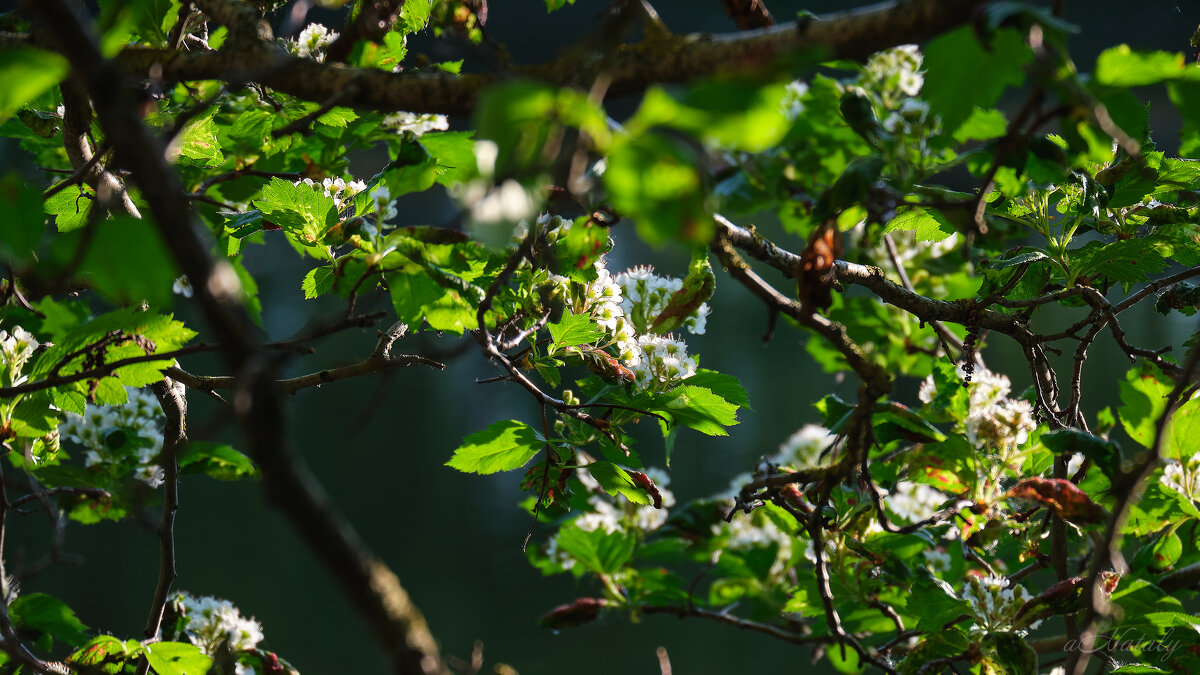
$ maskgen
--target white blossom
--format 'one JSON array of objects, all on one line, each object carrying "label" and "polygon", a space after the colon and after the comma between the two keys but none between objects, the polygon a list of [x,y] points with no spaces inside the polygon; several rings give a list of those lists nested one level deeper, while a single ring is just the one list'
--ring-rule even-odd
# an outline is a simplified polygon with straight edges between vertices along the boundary
[{"label": "white blossom", "polygon": [[182,275],[173,281],[172,289],[173,293],[190,299],[193,295],[193,288],[190,281],[186,275]]},{"label": "white blossom", "polygon": [[22,374],[23,369],[40,345],[31,333],[25,330],[20,326],[15,326],[11,334],[4,330],[0,330],[0,373],[9,384],[19,384],[26,379]]},{"label": "white blossom", "polygon": [[369,196],[372,200],[372,207],[376,214],[377,223],[382,223],[396,216],[398,213],[395,200],[391,198],[390,191],[385,185],[377,185],[371,192]]},{"label": "white blossom", "polygon": [[254,619],[242,617],[238,609],[230,601],[217,599],[211,596],[196,597],[186,593],[179,593],[174,600],[186,621],[185,630],[190,641],[208,655],[214,655],[224,642],[235,652],[254,649],[263,638],[262,625]]},{"label": "white blossom", "polygon": [[789,121],[793,121],[801,116],[805,108],[803,100],[809,89],[809,85],[805,82],[801,80],[795,80],[787,85],[781,104],[781,108],[784,115]]},{"label": "white blossom", "polygon": [[640,351],[636,365],[631,365],[637,384],[642,387],[665,390],[677,385],[683,380],[695,374],[697,364],[694,358],[688,356],[686,343],[668,336],[651,335],[640,335],[637,339],[637,346]]},{"label": "white blossom", "polygon": [[1193,500],[1200,496],[1200,451],[1182,461],[1170,460],[1159,479],[1160,483],[1165,487],[1175,491]]},{"label": "white blossom", "polygon": [[332,31],[320,24],[312,23],[307,26],[300,34],[296,40],[295,46],[296,52],[301,58],[309,58],[322,63],[325,58],[325,49],[339,37],[339,33]]},{"label": "white blossom", "polygon": [[797,470],[812,469],[829,462],[830,457],[821,455],[835,442],[836,436],[827,429],[819,425],[809,424],[801,428],[790,436],[779,448],[779,452],[773,459],[774,463]]},{"label": "white blossom", "polygon": [[[144,482],[152,488],[159,488],[165,479],[165,470],[155,462],[163,447],[163,435],[159,427],[159,421],[162,414],[158,400],[148,391],[126,386],[128,398],[126,404],[114,406],[86,404],[84,415],[67,412],[59,428],[59,435],[85,448],[84,465],[90,469],[104,465],[128,466],[133,477]],[[110,434],[120,431],[143,439],[129,451],[129,443],[112,449],[107,442]]]},{"label": "white blossom", "polygon": [[943,504],[948,498],[946,494],[928,485],[903,480],[897,482],[892,493],[885,498],[885,505],[898,517],[911,523],[922,521],[931,517],[940,510]]},{"label": "white blossom", "polygon": [[385,127],[394,128],[399,132],[408,131],[419,137],[430,131],[443,131],[449,128],[448,116],[438,114],[426,114],[401,111],[386,116],[381,124]]},{"label": "white blossom", "polygon": [[866,67],[865,77],[867,82],[886,90],[898,91],[908,96],[918,96],[924,82],[924,76],[920,69],[924,58],[917,45],[909,44],[899,46],[876,53],[870,58]]},{"label": "white blossom", "polygon": [[[962,597],[968,602],[976,619],[976,623],[971,630],[992,632],[1011,630],[1018,611],[1033,597],[1021,584],[1014,585],[1004,576],[971,576],[964,587]],[[1025,635],[1028,631],[1036,628],[1041,622],[1035,622],[1027,628],[1016,631],[1020,635]]]}]

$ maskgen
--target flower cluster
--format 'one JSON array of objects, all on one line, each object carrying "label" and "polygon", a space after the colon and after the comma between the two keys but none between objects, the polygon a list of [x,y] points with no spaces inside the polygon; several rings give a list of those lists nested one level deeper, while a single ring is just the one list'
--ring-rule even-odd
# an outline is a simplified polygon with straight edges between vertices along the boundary
[{"label": "flower cluster", "polygon": [[369,195],[372,201],[372,209],[376,215],[376,223],[380,225],[398,215],[396,200],[391,197],[390,191],[385,185],[378,185],[373,189]]},{"label": "flower cluster", "polygon": [[354,197],[367,188],[366,184],[360,180],[354,180],[347,182],[341,177],[335,179],[327,178],[318,183],[309,178],[305,178],[294,183],[296,185],[305,184],[315,189],[319,186],[326,195],[334,200],[339,211],[343,210],[350,206]]},{"label": "flower cluster", "polygon": [[448,116],[437,114],[425,114],[400,111],[386,116],[382,122],[382,126],[395,129],[398,133],[408,131],[419,137],[428,132],[449,130]]},{"label": "flower cluster", "polygon": [[[970,410],[962,426],[969,441],[979,446],[996,450],[1003,456],[1011,453],[1028,440],[1029,433],[1036,428],[1031,404],[1026,401],[1010,399],[1011,383],[1007,376],[993,372],[983,367],[978,367],[974,369],[973,381],[970,386]],[[937,391],[931,375],[921,385],[918,396],[926,404],[931,403]]]},{"label": "flower cluster", "polygon": [[300,34],[294,43],[290,46],[290,50],[302,58],[309,58],[322,63],[325,58],[325,49],[339,37],[339,33],[332,31],[320,24],[311,23]]},{"label": "flower cluster", "polygon": [[793,470],[803,470],[816,468],[829,461],[829,456],[824,453],[832,446],[836,437],[827,429],[819,425],[808,424],[791,435],[779,448],[779,452],[771,461],[780,466],[787,467]]},{"label": "flower cluster", "polygon": [[898,517],[909,522],[914,523],[928,519],[940,510],[948,498],[946,494],[928,485],[901,480],[896,483],[892,492],[886,499],[887,508]]},{"label": "flower cluster", "polygon": [[[684,282],[680,279],[655,275],[653,266],[637,266],[617,275],[615,280],[623,289],[622,309],[638,331],[642,333],[648,332],[655,319],[665,310],[673,294],[682,289]],[[695,335],[705,333],[706,319],[711,310],[707,303],[703,303],[696,312],[684,321],[683,326]]]},{"label": "flower cluster", "polygon": [[135,477],[153,488],[159,487],[165,479],[165,470],[155,462],[163,447],[163,436],[158,424],[162,410],[156,398],[147,391],[127,387],[128,399],[127,404],[116,406],[104,406],[88,404],[83,415],[68,412],[58,431],[60,435],[86,448],[85,467],[109,466],[128,467]]},{"label": "flower cluster", "polygon": [[[594,494],[587,500],[591,510],[578,517],[572,522],[586,532],[603,531],[607,533],[639,531],[648,532],[656,529],[667,521],[669,507],[676,505],[676,497],[666,487],[669,483],[669,477],[664,471],[650,467],[645,473],[659,489],[662,508],[656,508],[651,505],[639,505],[628,502],[617,504],[605,496]],[[565,570],[573,567],[576,561],[558,547],[557,535],[550,539],[545,550],[547,557]],[[591,492],[598,492],[601,486],[586,473],[580,473],[576,476]]]},{"label": "flower cluster", "polygon": [[1194,500],[1200,497],[1200,451],[1183,461],[1170,461],[1165,467],[1159,480],[1162,485],[1187,497]]},{"label": "flower cluster", "polygon": [[[976,623],[971,630],[993,632],[1010,630],[1019,611],[1033,596],[1020,584],[1013,585],[1007,578],[1000,576],[970,576],[963,590],[963,599],[968,602],[976,619]],[[1028,629],[1035,629],[1041,622],[1034,622]],[[1027,633],[1027,629],[1017,630],[1019,636]]]},{"label": "flower cluster", "polygon": [[[574,314],[587,315],[608,333],[608,344],[615,347],[618,359],[634,373],[634,381],[640,387],[666,391],[694,374],[698,366],[695,358],[688,355],[687,344],[673,335],[659,335],[650,330],[655,320],[666,309],[672,295],[683,287],[682,279],[657,276],[650,266],[634,267],[613,276],[606,267],[602,256],[595,264],[597,278],[585,284],[578,284],[563,276],[553,275],[548,280],[563,297],[568,311]],[[703,334],[710,307],[705,302],[681,324],[694,334]],[[560,218],[543,216],[537,224],[561,237],[572,224]]]},{"label": "flower cluster", "polygon": [[805,82],[801,80],[795,80],[787,85],[781,104],[782,113],[789,121],[793,121],[799,118],[803,113],[805,109],[805,105],[803,101],[809,90],[809,85]]},{"label": "flower cluster", "polygon": [[868,60],[862,80],[863,85],[870,89],[882,92],[886,95],[899,93],[909,96],[917,96],[924,84],[924,76],[921,68],[923,56],[916,45],[910,44],[896,47],[876,53]]},{"label": "flower cluster", "polygon": [[21,374],[24,367],[40,345],[31,333],[25,330],[20,326],[15,326],[11,334],[4,330],[0,330],[0,384],[14,385],[22,383],[27,377]]},{"label": "flower cluster", "polygon": [[264,638],[261,624],[253,618],[244,618],[231,602],[208,596],[196,597],[182,591],[174,597],[174,609],[186,622],[183,628],[191,642],[208,655],[214,655],[222,644],[228,644],[229,649],[235,652],[253,649]]}]

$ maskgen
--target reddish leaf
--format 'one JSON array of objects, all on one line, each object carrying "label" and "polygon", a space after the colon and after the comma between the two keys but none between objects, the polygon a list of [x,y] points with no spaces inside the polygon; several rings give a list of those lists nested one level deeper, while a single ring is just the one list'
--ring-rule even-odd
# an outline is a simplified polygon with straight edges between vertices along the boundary
[{"label": "reddish leaf", "polygon": [[1088,495],[1068,480],[1034,477],[1023,480],[1006,493],[1006,497],[1032,500],[1044,504],[1064,520],[1081,525],[1099,523],[1107,519],[1108,515],[1104,508],[1094,503]]},{"label": "reddish leaf", "polygon": [[650,496],[656,509],[662,509],[662,499],[661,494],[655,483],[644,473],[632,470],[625,470],[636,484]]},{"label": "reddish leaf", "polygon": [[595,620],[599,615],[601,609],[607,604],[606,600],[599,598],[585,598],[577,598],[574,602],[555,607],[541,617],[538,624],[542,627],[556,630],[578,626]]}]

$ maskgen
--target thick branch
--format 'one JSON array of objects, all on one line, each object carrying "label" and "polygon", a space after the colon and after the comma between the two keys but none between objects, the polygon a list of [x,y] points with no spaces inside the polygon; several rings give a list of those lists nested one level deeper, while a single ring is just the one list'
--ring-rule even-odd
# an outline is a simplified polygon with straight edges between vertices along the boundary
[{"label": "thick branch", "polygon": [[[823,20],[804,20],[763,29],[721,35],[701,34],[662,37],[651,42],[617,47],[608,60],[596,60],[581,53],[516,70],[517,74],[558,85],[589,89],[601,74],[611,79],[610,94],[638,93],[653,84],[680,82],[720,72],[760,70],[787,55],[809,53],[815,59],[862,59],[879,50],[907,43],[920,42],[967,22],[984,0],[912,0],[873,6],[831,16]],[[411,74],[359,69],[333,63],[320,63],[287,55],[280,47],[260,40],[229,45],[217,52],[186,54],[164,49],[127,48],[117,59],[123,70],[141,75],[158,64],[165,79],[251,81],[307,100],[322,101],[356,83],[358,87],[340,103],[355,108],[457,114],[470,114],[481,90],[502,80],[500,75],[467,75],[456,77],[427,73]],[[205,12],[228,11],[229,0],[210,0],[200,3]]]}]

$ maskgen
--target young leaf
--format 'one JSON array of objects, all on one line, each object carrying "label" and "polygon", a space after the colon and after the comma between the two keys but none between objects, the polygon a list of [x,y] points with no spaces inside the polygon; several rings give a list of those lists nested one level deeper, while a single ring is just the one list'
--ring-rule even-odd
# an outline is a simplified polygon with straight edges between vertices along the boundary
[{"label": "young leaf", "polygon": [[[635,504],[649,505],[653,503],[652,495],[657,493],[657,488],[651,493],[630,474],[637,474],[647,481],[650,480],[638,472],[629,472],[614,463],[606,461],[597,461],[587,465],[587,470],[606,492],[614,495],[619,494]],[[653,483],[649,481],[648,486],[653,487]],[[659,503],[661,509],[661,497]]]},{"label": "young leaf", "polygon": [[493,423],[486,429],[467,436],[446,465],[464,472],[471,473],[487,474],[516,469],[522,467],[538,452],[543,448],[543,443],[538,440],[536,432],[528,425],[522,422],[511,420]]},{"label": "young leaf", "polygon": [[602,330],[586,315],[565,312],[558,323],[549,323],[547,327],[555,344],[560,348],[564,348],[593,343],[605,337],[606,333]]},{"label": "young leaf", "polygon": [[199,647],[189,643],[173,642],[159,642],[145,646],[145,653],[153,669],[160,675],[202,675],[208,672],[212,665],[213,659],[202,652]]}]

